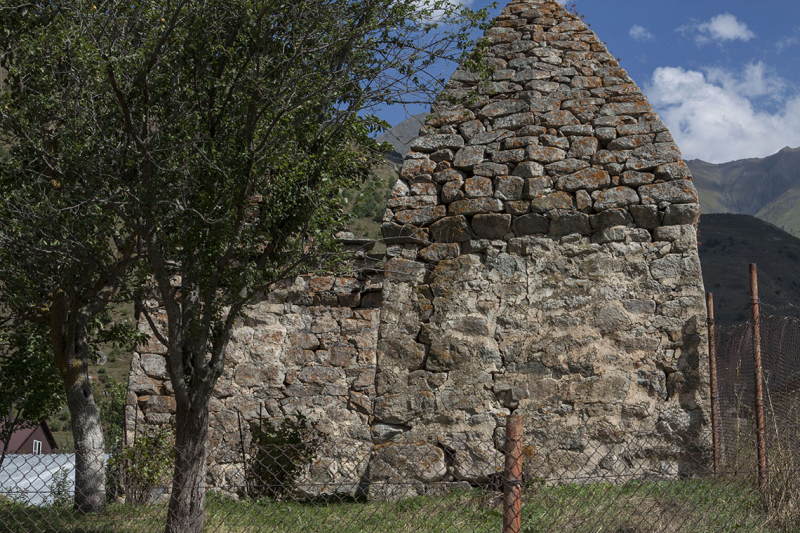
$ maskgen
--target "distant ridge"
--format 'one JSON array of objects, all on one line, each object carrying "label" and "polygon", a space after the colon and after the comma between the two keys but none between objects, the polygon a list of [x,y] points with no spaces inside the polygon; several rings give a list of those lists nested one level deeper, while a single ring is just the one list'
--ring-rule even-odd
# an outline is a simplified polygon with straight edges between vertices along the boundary
[{"label": "distant ridge", "polygon": [[758,263],[759,298],[762,303],[762,314],[800,317],[800,239],[771,224],[749,215],[731,214],[705,214],[700,217],[699,232],[699,252],[706,291],[714,294],[716,317],[718,323],[723,326],[744,322],[750,317],[749,289],[749,263]]},{"label": "distant ridge", "polygon": [[377,141],[391,143],[394,147],[394,151],[385,157],[391,162],[399,165],[403,163],[403,158],[408,151],[410,143],[418,136],[420,128],[424,126],[426,118],[430,113],[425,112],[411,116],[385,132],[377,138]]},{"label": "distant ridge", "polygon": [[719,164],[708,163],[701,160],[691,160],[686,162],[692,172],[704,214],[717,213],[734,213],[752,215],[768,222],[796,236],[800,236],[800,148],[785,147],[776,154],[763,158],[753,158]]}]

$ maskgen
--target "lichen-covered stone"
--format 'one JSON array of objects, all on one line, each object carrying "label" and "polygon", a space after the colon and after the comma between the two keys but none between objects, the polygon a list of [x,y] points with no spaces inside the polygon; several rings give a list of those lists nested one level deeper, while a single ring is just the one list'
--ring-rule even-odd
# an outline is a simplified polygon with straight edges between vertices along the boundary
[{"label": "lichen-covered stone", "polygon": [[628,187],[620,186],[601,191],[594,203],[594,209],[597,211],[613,208],[624,207],[630,205],[639,203],[639,196],[635,190]]},{"label": "lichen-covered stone", "polygon": [[555,209],[567,210],[574,207],[573,198],[570,194],[560,191],[550,193],[535,197],[531,200],[531,211],[535,213],[545,213]]},{"label": "lichen-covered stone", "polygon": [[470,240],[471,236],[468,223],[463,215],[445,217],[431,225],[430,229],[433,239],[438,242],[453,243],[464,242]]},{"label": "lichen-covered stone", "polygon": [[523,178],[515,176],[503,176],[494,179],[494,197],[503,200],[520,200],[522,197],[525,181]]},{"label": "lichen-covered stone", "polygon": [[464,140],[460,135],[454,134],[443,134],[439,135],[429,135],[416,138],[410,145],[410,149],[421,152],[434,152],[442,149],[449,148],[456,149],[464,147]]},{"label": "lichen-covered stone", "polygon": [[431,223],[445,216],[447,209],[445,206],[437,206],[433,207],[426,207],[418,209],[410,209],[402,211],[398,211],[395,215],[395,220],[401,224],[409,224],[417,226],[426,225]]},{"label": "lichen-covered stone", "polygon": [[674,225],[697,225],[701,211],[699,204],[681,204],[677,205],[671,205],[666,208],[664,216],[663,223],[665,226]]},{"label": "lichen-covered stone", "polygon": [[503,211],[503,206],[502,201],[494,198],[475,198],[473,199],[466,199],[457,201],[451,204],[448,208],[448,215],[473,215],[481,213],[493,213]]},{"label": "lichen-covered stone", "polygon": [[526,161],[527,162],[520,163],[514,170],[513,175],[518,176],[524,178],[531,178],[544,176],[544,167],[538,163]]},{"label": "lichen-covered stone", "polygon": [[605,170],[601,170],[592,168],[587,168],[574,173],[560,177],[556,185],[560,189],[571,192],[579,190],[584,190],[589,192],[607,187],[611,181],[609,174]]},{"label": "lichen-covered stone", "polygon": [[400,177],[408,179],[413,178],[421,174],[432,174],[436,168],[436,163],[429,159],[406,159],[400,171]]},{"label": "lichen-covered stone", "polygon": [[436,263],[448,259],[452,259],[458,256],[460,251],[458,243],[435,243],[419,251],[419,257],[426,262]]},{"label": "lichen-covered stone", "polygon": [[527,158],[535,162],[542,164],[547,164],[562,160],[566,158],[566,152],[563,150],[558,148],[543,146],[529,146],[527,149]]},{"label": "lichen-covered stone", "polygon": [[658,204],[665,202],[676,204],[693,203],[697,203],[697,195],[696,190],[692,182],[688,180],[675,180],[675,181],[645,185],[638,188],[638,193],[641,199],[641,204]]},{"label": "lichen-covered stone", "polygon": [[658,206],[653,205],[629,205],[629,210],[632,215],[637,226],[643,228],[651,230],[660,226],[661,222]]},{"label": "lichen-covered stone", "polygon": [[485,177],[474,177],[465,179],[464,188],[467,198],[491,197],[493,194],[492,180]]},{"label": "lichen-covered stone", "polygon": [[454,167],[467,170],[471,170],[474,166],[479,164],[483,161],[485,149],[483,146],[466,146],[458,151],[453,162]]}]

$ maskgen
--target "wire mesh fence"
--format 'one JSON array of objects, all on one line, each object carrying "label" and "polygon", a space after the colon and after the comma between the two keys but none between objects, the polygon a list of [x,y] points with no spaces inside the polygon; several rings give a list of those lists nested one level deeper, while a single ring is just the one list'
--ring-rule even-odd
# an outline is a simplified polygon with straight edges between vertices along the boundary
[{"label": "wire mesh fence", "polygon": [[[742,460],[726,460],[718,474],[713,472],[709,439],[661,433],[618,436],[603,443],[589,443],[584,447],[554,448],[522,438],[516,453],[508,453],[504,436],[485,441],[442,436],[428,441],[398,443],[368,448],[357,442],[321,442],[306,434],[293,443],[275,436],[247,443],[244,449],[226,444],[224,450],[210,449],[206,469],[205,532],[418,532],[423,531],[466,532],[554,532],[798,531],[797,493],[789,493],[781,500],[758,493],[755,462],[737,455]],[[140,439],[135,446],[105,455],[107,507],[102,513],[83,515],[71,509],[75,473],[68,455],[11,456],[0,472],[0,532],[163,532],[168,513],[175,452],[167,434]],[[518,505],[509,505],[509,495],[518,494]],[[508,529],[510,520],[517,516],[517,529]],[[753,443],[742,441],[742,456]],[[725,443],[735,443],[736,434],[725,437]],[[228,457],[231,462],[217,462],[213,457]],[[793,465],[786,479],[798,474]]]}]

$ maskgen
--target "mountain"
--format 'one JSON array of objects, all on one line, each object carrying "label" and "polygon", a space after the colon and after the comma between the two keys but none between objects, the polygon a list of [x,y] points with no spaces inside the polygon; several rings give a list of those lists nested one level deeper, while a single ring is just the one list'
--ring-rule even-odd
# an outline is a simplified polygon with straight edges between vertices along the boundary
[{"label": "mountain", "polygon": [[703,213],[736,213],[752,215],[771,223],[796,236],[800,236],[800,148],[791,148],[787,147],[772,156],[742,160],[719,164],[713,164],[698,160],[685,161],[692,172],[699,195]]},{"label": "mountain", "polygon": [[410,143],[418,136],[420,128],[424,125],[429,112],[424,112],[408,118],[385,132],[377,138],[377,141],[391,143],[394,147],[394,151],[385,157],[392,163],[399,164],[403,164],[403,158],[408,151]]},{"label": "mountain", "polygon": [[745,322],[750,316],[749,275],[749,264],[755,262],[758,266],[759,298],[762,304],[761,313],[800,317],[800,239],[771,224],[752,216],[737,214],[703,214],[700,219],[698,239],[700,243],[699,252],[706,291],[714,294],[716,320],[722,326]]}]

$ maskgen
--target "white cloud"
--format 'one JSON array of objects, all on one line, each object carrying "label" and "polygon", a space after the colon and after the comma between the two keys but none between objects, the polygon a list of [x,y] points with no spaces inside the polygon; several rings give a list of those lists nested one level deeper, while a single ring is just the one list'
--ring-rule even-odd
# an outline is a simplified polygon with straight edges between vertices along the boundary
[{"label": "white cloud", "polygon": [[741,22],[733,15],[729,13],[724,13],[711,18],[709,21],[700,23],[696,22],[676,28],[676,31],[693,38],[698,45],[702,45],[712,41],[720,43],[727,41],[741,40],[746,42],[756,37],[755,33],[751,31],[745,23]]},{"label": "white cloud", "polygon": [[773,74],[762,63],[747,65],[742,72],[735,73],[721,69],[708,69],[703,72],[672,67],[657,68],[650,83],[645,87],[645,92],[665,123],[669,128],[686,159],[700,159],[716,163],[753,157],[763,157],[775,153],[784,147],[800,145],[800,93],[788,94],[788,82]]},{"label": "white cloud", "polygon": [[460,4],[468,7],[472,5],[474,0],[446,0],[443,5],[442,0],[416,0],[416,4],[423,9],[432,9],[432,14],[431,19],[434,20],[441,18],[445,11],[444,9],[435,9],[438,7],[445,7],[444,4],[449,4],[453,6],[456,6]]},{"label": "white cloud", "polygon": [[654,35],[650,31],[643,27],[639,25],[633,25],[629,31],[630,37],[638,41],[645,41],[654,39]]}]

